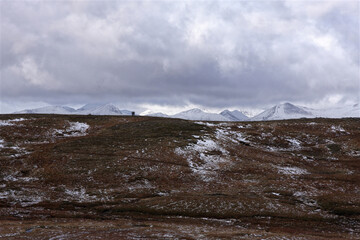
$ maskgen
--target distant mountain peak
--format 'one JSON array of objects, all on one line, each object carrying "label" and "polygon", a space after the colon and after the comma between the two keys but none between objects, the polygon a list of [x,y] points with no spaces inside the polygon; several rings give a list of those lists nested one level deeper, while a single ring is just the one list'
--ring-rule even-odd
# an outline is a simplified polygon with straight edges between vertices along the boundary
[{"label": "distant mountain peak", "polygon": [[252,118],[252,120],[272,120],[289,119],[293,119],[313,116],[313,114],[305,108],[303,107],[297,106],[288,102],[284,102],[286,103],[278,104],[276,105],[267,110],[266,110]]},{"label": "distant mountain peak", "polygon": [[213,113],[208,113],[198,108],[194,108],[194,109],[187,110],[171,116],[171,117],[185,119],[190,120],[194,120],[213,121],[229,121],[229,119],[228,119],[223,116],[219,114]]},{"label": "distant mountain peak", "polygon": [[89,103],[85,105],[80,108],[79,108],[76,110],[82,111],[96,108],[101,106],[104,104],[94,103]]},{"label": "distant mountain peak", "polygon": [[34,109],[28,109],[16,112],[14,113],[27,113],[32,114],[30,113],[37,114],[50,114],[54,113],[61,114],[71,114],[76,112],[76,110],[70,107],[64,106],[44,106],[46,107],[42,107]]},{"label": "distant mountain peak", "polygon": [[198,108],[195,108],[191,109],[188,110],[182,112],[184,113],[204,113],[204,111]]},{"label": "distant mountain peak", "polygon": [[[85,105],[85,110],[81,111],[85,114],[100,115],[128,115],[129,110],[128,112],[127,110],[127,114],[125,114],[121,111],[114,105],[110,103],[107,103],[103,105]],[[93,106],[93,108],[90,107]]]},{"label": "distant mountain peak", "polygon": [[120,110],[114,105],[110,103],[106,103],[108,104],[87,104],[80,108],[75,110],[75,109],[65,106],[50,106],[33,109],[24,110],[16,113],[27,113],[52,114],[78,114],[85,115],[89,114],[94,115],[131,115],[131,111],[125,110]]},{"label": "distant mountain peak", "polygon": [[[251,118],[247,117],[243,112],[236,110],[231,111],[227,109],[218,114],[216,113],[210,113],[198,108],[190,109],[170,116],[165,114],[148,110],[142,113],[141,115],[145,115],[161,117],[171,117],[192,120],[215,121],[251,121],[274,120],[288,119],[307,118],[321,117],[330,118],[336,118],[351,117],[360,118],[360,111],[359,104],[349,105],[348,106],[325,109],[314,109],[298,106],[288,102],[278,104],[270,108]],[[132,115],[132,111],[126,110],[121,110],[111,103],[99,104],[90,103],[76,110],[73,108],[65,106],[47,106],[34,109],[28,109],[16,112],[14,113],[37,114],[76,114],[85,115],[89,114],[94,115]]]},{"label": "distant mountain peak", "polygon": [[231,121],[245,121],[250,119],[243,113],[237,110],[231,111],[226,109],[226,110],[223,111],[219,114],[223,116],[224,116],[224,117],[229,119]]}]

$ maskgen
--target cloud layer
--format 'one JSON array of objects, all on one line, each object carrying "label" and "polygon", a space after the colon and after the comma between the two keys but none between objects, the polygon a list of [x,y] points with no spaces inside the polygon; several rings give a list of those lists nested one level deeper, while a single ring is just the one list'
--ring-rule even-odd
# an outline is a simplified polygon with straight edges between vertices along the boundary
[{"label": "cloud layer", "polygon": [[252,106],[256,107],[285,101],[300,102],[308,104],[335,99],[339,102],[359,102],[359,1],[156,1],[1,1],[1,101],[21,100],[26,101],[40,101],[56,104],[94,102],[98,101],[166,105],[195,104],[210,107]]}]

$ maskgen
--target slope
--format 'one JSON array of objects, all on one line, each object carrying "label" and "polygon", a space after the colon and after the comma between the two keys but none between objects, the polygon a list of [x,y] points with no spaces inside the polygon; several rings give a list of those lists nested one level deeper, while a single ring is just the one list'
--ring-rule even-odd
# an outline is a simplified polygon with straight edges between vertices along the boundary
[{"label": "slope", "polygon": [[267,110],[266,110],[252,118],[250,119],[254,121],[273,120],[289,119],[306,118],[310,118],[315,116],[311,113],[312,112],[306,110],[302,107],[296,106],[290,103],[286,103],[282,104],[279,104]]}]

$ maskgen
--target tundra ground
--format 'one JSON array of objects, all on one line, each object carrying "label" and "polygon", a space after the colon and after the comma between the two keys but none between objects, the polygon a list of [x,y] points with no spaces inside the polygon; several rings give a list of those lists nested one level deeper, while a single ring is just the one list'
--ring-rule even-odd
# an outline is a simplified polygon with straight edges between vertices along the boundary
[{"label": "tundra ground", "polygon": [[360,119],[308,119],[260,122],[202,122],[150,117],[47,115],[0,115],[0,239],[134,239],[142,238],[217,239],[222,238],[243,239],[360,239]]}]

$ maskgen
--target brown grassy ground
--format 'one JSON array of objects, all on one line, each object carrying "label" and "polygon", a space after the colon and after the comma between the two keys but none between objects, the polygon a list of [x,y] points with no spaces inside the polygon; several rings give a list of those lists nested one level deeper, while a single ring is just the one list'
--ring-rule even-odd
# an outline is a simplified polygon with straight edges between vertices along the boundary
[{"label": "brown grassy ground", "polygon": [[[146,238],[214,239],[225,238],[248,239],[360,239],[360,119],[308,119],[261,122],[215,123],[146,117],[51,115],[0,115],[0,239],[131,239]],[[76,122],[85,123],[91,126],[83,133],[70,127]]]}]

